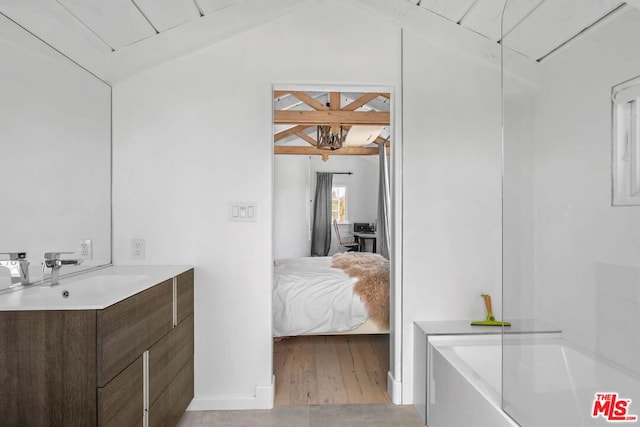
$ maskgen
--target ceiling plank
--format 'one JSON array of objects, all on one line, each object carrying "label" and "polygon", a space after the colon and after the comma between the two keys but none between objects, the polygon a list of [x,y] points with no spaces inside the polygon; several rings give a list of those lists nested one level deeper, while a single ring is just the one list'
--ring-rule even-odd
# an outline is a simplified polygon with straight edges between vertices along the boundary
[{"label": "ceiling plank", "polygon": [[476,4],[469,12],[459,24],[464,27],[483,35],[494,41],[500,40],[502,32],[502,14],[504,8],[504,34],[507,34],[512,29],[537,7],[544,0],[527,0],[511,1],[505,9],[504,1],[484,0],[479,0]]},{"label": "ceiling plank", "polygon": [[366,93],[343,108],[341,109],[344,111],[353,111],[376,98],[381,95],[378,93]]},{"label": "ceiling plank", "polygon": [[368,112],[346,111],[288,111],[274,111],[274,124],[317,125],[324,125],[334,123],[347,124],[390,125],[390,112]]},{"label": "ceiling plank", "polygon": [[59,4],[100,38],[115,50],[119,49],[156,34],[156,31],[134,4],[128,0],[112,0],[108,1],[96,0],[57,0]]},{"label": "ceiling plank", "polygon": [[298,146],[274,146],[274,154],[279,155],[354,155],[378,155],[378,147],[345,147],[335,150],[321,150],[314,147]]},{"label": "ceiling plank", "polygon": [[323,110],[328,110],[329,108],[314,98],[303,92],[297,91],[292,91],[291,94],[292,95],[309,106],[316,110],[322,111]]},{"label": "ceiling plank", "polygon": [[204,14],[208,14],[219,10],[233,6],[239,2],[236,0],[194,0],[198,5],[200,9]]},{"label": "ceiling plank", "polygon": [[458,22],[466,15],[476,2],[476,0],[449,0],[445,1],[433,0],[424,0],[418,3],[421,7],[425,8],[454,22]]},{"label": "ceiling plank", "polygon": [[315,147],[317,146],[317,141],[307,134],[303,132],[297,132],[295,135],[309,143],[311,145]]},{"label": "ceiling plank", "polygon": [[160,32],[167,30],[194,19],[200,18],[200,13],[193,0],[133,0],[133,1],[154,27]]},{"label": "ceiling plank", "polygon": [[274,142],[276,142],[303,131],[308,128],[312,126],[308,125],[298,125],[300,126],[295,126],[284,131],[282,131],[274,135]]},{"label": "ceiling plank", "polygon": [[540,59],[602,18],[622,4],[620,0],[583,0],[577,3],[567,2],[547,1],[543,2],[506,36],[503,41],[504,45],[535,60]]}]

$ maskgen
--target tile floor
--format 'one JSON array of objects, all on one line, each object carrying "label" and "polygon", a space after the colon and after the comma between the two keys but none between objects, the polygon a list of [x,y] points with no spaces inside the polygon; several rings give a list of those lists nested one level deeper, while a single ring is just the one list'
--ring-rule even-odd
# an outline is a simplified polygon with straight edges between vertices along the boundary
[{"label": "tile floor", "polygon": [[179,422],[178,427],[201,427],[208,426],[225,427],[229,426],[252,427],[335,427],[345,426],[352,427],[424,427],[415,409],[412,405],[399,406],[391,404],[359,404],[355,405],[286,406],[276,407],[271,410],[220,411],[196,411],[186,412]]}]

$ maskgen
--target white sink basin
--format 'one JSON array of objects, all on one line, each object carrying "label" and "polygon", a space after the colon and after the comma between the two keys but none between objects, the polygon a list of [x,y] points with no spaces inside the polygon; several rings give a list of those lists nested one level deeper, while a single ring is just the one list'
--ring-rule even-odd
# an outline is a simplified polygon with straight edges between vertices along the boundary
[{"label": "white sink basin", "polygon": [[103,269],[60,280],[59,284],[51,286],[33,284],[16,291],[0,294],[0,311],[7,310],[69,310],[102,309],[174,277],[190,268],[186,266],[113,266]]},{"label": "white sink basin", "polygon": [[83,278],[73,278],[62,280],[57,285],[49,286],[44,285],[35,287],[32,289],[25,289],[25,297],[41,298],[47,296],[72,299],[98,297],[120,291],[123,288],[128,288],[135,284],[148,278],[146,275],[99,275]]}]

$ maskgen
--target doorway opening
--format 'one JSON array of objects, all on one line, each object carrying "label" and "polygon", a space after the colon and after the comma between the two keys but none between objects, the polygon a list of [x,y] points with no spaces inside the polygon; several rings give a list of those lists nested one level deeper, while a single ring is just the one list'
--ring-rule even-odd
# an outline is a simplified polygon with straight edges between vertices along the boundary
[{"label": "doorway opening", "polygon": [[[387,382],[399,377],[400,326],[394,334],[400,311],[395,275],[400,257],[397,249],[399,204],[391,204],[397,197],[399,170],[392,160],[399,155],[393,136],[391,87],[303,87],[281,86],[273,91],[273,246],[273,366],[276,406],[296,405],[381,403],[393,401],[387,391],[395,387]],[[295,265],[302,265],[303,273],[293,272],[297,280],[321,264],[331,273],[313,272],[325,277],[341,274],[351,281],[350,285],[336,285],[347,298],[352,298],[356,302],[340,302],[336,296],[318,296],[319,282],[314,282],[312,296],[300,297],[305,291],[293,290],[289,275]],[[377,282],[367,289],[376,293],[386,286],[386,307],[372,305],[373,298],[358,293],[369,278],[352,274],[348,268],[341,269],[336,259],[347,259],[359,262],[364,259],[385,266],[387,274],[386,285]],[[324,219],[320,199],[321,175],[330,175],[326,199],[327,213]],[[329,299],[334,306],[323,307],[322,299]],[[357,313],[353,319],[345,319],[344,312]],[[358,318],[358,310],[362,308],[365,315]],[[300,282],[299,286],[308,288],[312,285]],[[299,299],[289,300],[289,293]]]}]

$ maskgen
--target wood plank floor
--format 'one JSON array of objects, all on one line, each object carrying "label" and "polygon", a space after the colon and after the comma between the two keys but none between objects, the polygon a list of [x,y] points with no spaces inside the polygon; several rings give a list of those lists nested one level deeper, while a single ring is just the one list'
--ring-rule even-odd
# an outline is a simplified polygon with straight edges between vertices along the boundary
[{"label": "wood plank floor", "polygon": [[386,392],[386,380],[389,367],[389,335],[337,335],[333,336],[310,336],[292,337],[274,341],[275,406],[380,403],[391,402]]}]

